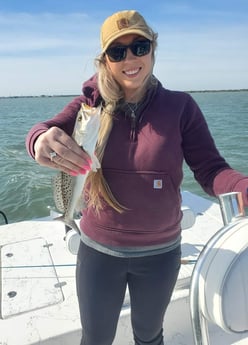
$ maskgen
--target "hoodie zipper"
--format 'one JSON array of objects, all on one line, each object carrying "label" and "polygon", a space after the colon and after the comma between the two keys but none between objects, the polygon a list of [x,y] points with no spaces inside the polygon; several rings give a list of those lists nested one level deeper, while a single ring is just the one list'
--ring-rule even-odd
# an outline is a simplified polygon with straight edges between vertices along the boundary
[{"label": "hoodie zipper", "polygon": [[136,131],[136,116],[134,111],[132,111],[130,116],[131,124],[130,138],[132,142],[136,141],[137,134]]}]

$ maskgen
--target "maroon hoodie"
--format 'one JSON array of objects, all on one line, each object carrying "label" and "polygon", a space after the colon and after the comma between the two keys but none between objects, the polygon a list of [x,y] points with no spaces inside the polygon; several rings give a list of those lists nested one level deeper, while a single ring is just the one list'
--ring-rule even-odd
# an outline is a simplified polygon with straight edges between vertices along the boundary
[{"label": "maroon hoodie", "polygon": [[[98,216],[92,208],[84,209],[81,221],[81,229],[88,236],[99,243],[116,246],[140,246],[160,244],[175,240],[180,234],[181,208],[180,186],[183,178],[183,159],[189,165],[197,181],[208,194],[213,196],[223,192],[239,191],[243,192],[244,203],[248,205],[246,192],[248,185],[248,178],[230,167],[219,153],[216,147],[205,120],[197,104],[188,93],[165,90],[159,82],[157,86],[148,91],[144,104],[138,110],[138,120],[135,125],[122,109],[115,113],[113,128],[109,137],[102,163],[103,173],[113,194],[120,204],[127,209],[120,214],[105,203]],[[33,144],[38,136],[52,126],[57,126],[64,130],[71,136],[76,116],[82,101],[96,107],[101,101],[96,82],[96,75],[83,85],[84,95],[76,98],[51,120],[36,125],[29,132],[26,142],[28,152],[34,157]]]}]

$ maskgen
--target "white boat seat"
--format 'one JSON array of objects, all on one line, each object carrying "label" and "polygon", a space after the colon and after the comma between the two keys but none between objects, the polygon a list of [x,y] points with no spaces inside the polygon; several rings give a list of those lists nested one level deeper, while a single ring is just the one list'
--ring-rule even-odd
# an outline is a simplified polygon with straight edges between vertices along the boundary
[{"label": "white boat seat", "polygon": [[247,266],[248,262],[248,218],[243,218],[243,220],[233,223],[229,225],[230,229],[217,239],[215,243],[204,259],[202,269],[200,273],[199,284],[199,303],[200,309],[204,316],[208,321],[216,324],[227,332],[239,333],[248,331],[248,270]]},{"label": "white boat seat", "polygon": [[184,230],[189,228],[193,226],[195,222],[196,218],[194,212],[187,206],[183,206],[182,205],[181,210],[183,214],[181,222],[181,229]]}]

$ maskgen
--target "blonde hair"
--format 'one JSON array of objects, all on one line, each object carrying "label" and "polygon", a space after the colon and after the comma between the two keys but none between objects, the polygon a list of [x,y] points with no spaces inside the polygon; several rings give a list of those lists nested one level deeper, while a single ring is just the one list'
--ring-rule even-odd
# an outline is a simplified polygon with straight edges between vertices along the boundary
[{"label": "blonde hair", "polygon": [[[124,93],[121,87],[114,78],[106,62],[106,57],[104,53],[95,59],[98,75],[98,85],[99,91],[103,100],[103,104],[99,134],[95,153],[100,162],[102,162],[104,152],[113,124],[114,115],[117,107],[124,98]],[[95,172],[91,171],[88,176],[87,181],[87,193],[86,197],[88,206],[93,206],[97,213],[103,206],[103,202],[105,202],[117,211],[121,213],[126,209],[125,205],[121,205],[116,199],[103,175],[102,167]],[[157,46],[157,34],[153,32],[152,49],[153,66],[155,59],[155,50]],[[149,87],[152,83],[152,68],[144,83],[143,88]]]}]

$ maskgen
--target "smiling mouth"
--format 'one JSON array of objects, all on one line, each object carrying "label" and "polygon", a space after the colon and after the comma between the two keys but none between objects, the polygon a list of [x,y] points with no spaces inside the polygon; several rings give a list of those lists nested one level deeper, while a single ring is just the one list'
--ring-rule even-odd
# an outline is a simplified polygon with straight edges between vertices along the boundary
[{"label": "smiling mouth", "polygon": [[129,77],[132,77],[137,75],[141,69],[142,68],[138,68],[130,70],[126,71],[123,71],[124,74]]}]

